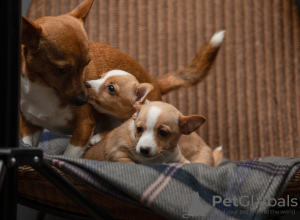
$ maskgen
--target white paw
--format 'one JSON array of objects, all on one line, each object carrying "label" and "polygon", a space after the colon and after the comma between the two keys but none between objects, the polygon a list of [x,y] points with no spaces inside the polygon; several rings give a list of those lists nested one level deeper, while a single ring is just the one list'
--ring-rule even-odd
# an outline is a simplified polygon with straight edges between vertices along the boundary
[{"label": "white paw", "polygon": [[65,151],[63,155],[69,157],[74,157],[78,158],[82,156],[83,155],[85,151],[85,147],[82,147],[74,146],[71,144],[69,144]]},{"label": "white paw", "polygon": [[100,134],[97,134],[93,136],[90,140],[89,145],[91,145],[92,146],[101,141],[101,137]]}]

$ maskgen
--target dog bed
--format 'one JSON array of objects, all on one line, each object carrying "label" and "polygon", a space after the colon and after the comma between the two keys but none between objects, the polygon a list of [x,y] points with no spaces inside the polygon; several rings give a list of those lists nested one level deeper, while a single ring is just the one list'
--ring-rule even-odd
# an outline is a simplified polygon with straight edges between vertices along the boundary
[{"label": "dog bed", "polygon": [[[263,219],[273,213],[280,208],[280,213],[285,214],[292,213],[298,208],[290,203],[293,198],[290,191],[288,197],[283,195],[283,191],[299,169],[300,159],[276,157],[257,158],[245,161],[223,161],[219,166],[214,168],[199,164],[128,164],[113,162],[94,161],[78,158],[70,158],[61,155],[68,142],[70,137],[53,135],[49,132],[45,132],[39,146],[44,152],[44,160],[59,170],[61,174],[69,179],[77,187],[90,197],[114,218],[121,219],[140,219],[141,217],[149,219],[181,219],[190,217],[197,218],[203,217],[207,219],[233,219],[237,218],[250,219]],[[19,196],[65,210],[83,214],[84,212],[66,198],[49,183],[39,176],[37,172],[28,167],[20,167],[18,188]],[[281,195],[285,202],[290,202],[289,206],[281,204],[275,207],[273,203],[278,200]],[[21,147],[30,147],[21,141],[20,142]],[[240,204],[234,203],[232,199],[236,198]],[[298,199],[293,202],[298,203]]]}]

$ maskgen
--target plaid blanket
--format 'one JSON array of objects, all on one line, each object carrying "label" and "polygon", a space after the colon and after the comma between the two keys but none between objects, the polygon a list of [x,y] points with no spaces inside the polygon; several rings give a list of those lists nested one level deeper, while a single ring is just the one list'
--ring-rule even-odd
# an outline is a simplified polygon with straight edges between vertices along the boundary
[{"label": "plaid blanket", "polygon": [[[202,164],[128,164],[112,162],[105,162],[65,157],[61,155],[68,143],[70,137],[54,135],[45,131],[39,146],[45,153],[45,158],[48,162],[103,193],[120,200],[138,206],[147,207],[169,219],[263,219],[270,214],[282,214],[270,209],[274,207],[286,207],[290,208],[289,212],[294,213],[299,200],[292,198],[278,198],[299,168],[300,158],[282,158],[278,157],[256,158],[251,160],[234,162],[228,161],[223,162],[217,167],[208,167]],[[20,147],[26,147],[22,141]]]}]

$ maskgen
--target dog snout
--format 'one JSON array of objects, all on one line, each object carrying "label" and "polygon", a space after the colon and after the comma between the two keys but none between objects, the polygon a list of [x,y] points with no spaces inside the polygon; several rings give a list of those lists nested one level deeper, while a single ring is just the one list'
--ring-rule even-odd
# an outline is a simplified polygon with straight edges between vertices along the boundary
[{"label": "dog snout", "polygon": [[150,152],[151,148],[149,147],[141,147],[140,150],[141,155],[143,155],[145,157],[149,157],[150,156]]},{"label": "dog snout", "polygon": [[91,88],[91,84],[89,82],[85,81],[84,83],[87,89]]},{"label": "dog snout", "polygon": [[84,91],[82,91],[75,99],[75,105],[77,106],[81,106],[87,103],[87,97]]}]

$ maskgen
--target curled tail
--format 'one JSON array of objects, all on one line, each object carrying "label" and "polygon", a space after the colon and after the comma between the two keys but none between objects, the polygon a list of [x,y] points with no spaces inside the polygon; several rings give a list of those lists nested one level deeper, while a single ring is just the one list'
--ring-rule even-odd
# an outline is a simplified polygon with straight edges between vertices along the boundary
[{"label": "curled tail", "polygon": [[208,74],[209,70],[213,63],[224,38],[225,33],[224,29],[214,34],[210,41],[205,44],[199,51],[194,59],[185,67],[181,69],[174,72],[171,72],[163,76],[157,78],[158,84],[160,88],[162,94],[165,94],[170,91],[178,88],[183,86],[188,87],[196,84],[202,80]]},{"label": "curled tail", "polygon": [[222,161],[223,157],[223,153],[222,146],[220,146],[216,148],[213,150],[213,152],[214,166],[218,166],[221,161]]}]

